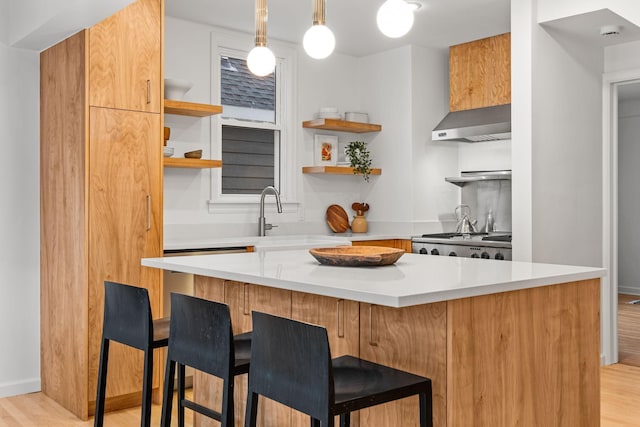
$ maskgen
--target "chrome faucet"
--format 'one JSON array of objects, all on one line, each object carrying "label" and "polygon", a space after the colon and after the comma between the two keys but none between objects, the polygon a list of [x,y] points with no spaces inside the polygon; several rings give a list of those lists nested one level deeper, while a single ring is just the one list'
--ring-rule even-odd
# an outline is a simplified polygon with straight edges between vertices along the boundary
[{"label": "chrome faucet", "polygon": [[265,232],[272,229],[274,227],[278,227],[266,222],[266,219],[264,215],[264,207],[265,197],[268,192],[270,192],[275,196],[276,200],[277,209],[278,213],[282,213],[282,207],[279,193],[274,186],[267,186],[262,190],[260,198],[260,205],[259,228],[259,236],[266,236]]}]

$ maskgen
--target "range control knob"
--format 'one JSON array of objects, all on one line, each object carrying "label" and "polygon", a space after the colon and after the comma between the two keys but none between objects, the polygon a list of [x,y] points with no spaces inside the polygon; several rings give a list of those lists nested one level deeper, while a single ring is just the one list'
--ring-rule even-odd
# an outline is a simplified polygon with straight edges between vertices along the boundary
[{"label": "range control knob", "polygon": [[471,256],[471,258],[477,258],[481,257],[476,253],[473,253]]},{"label": "range control knob", "polygon": [[482,252],[481,257],[483,259],[490,259],[490,255],[486,252]]},{"label": "range control knob", "polygon": [[495,255],[495,259],[498,260],[504,260],[504,255],[500,253],[498,253]]},{"label": "range control knob", "polygon": [[421,248],[419,251],[420,254],[428,254],[428,252],[426,248]]},{"label": "range control knob", "polygon": [[431,251],[431,255],[439,255],[439,250],[437,249],[432,249]]},{"label": "range control knob", "polygon": [[449,256],[455,256],[453,257],[457,256],[457,253],[455,251],[451,251],[449,254]]}]

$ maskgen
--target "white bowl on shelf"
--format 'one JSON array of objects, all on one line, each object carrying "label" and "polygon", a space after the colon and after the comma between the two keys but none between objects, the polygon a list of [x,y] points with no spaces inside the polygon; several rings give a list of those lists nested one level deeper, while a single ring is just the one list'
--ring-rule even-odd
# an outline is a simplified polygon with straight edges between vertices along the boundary
[{"label": "white bowl on shelf", "polygon": [[369,123],[369,118],[367,113],[357,112],[345,112],[345,120],[348,121],[358,122],[365,123]]},{"label": "white bowl on shelf", "polygon": [[193,87],[193,83],[189,81],[169,78],[165,78],[164,84],[165,90],[165,99],[179,100],[183,98],[186,93]]},{"label": "white bowl on shelf", "polygon": [[163,146],[163,153],[164,157],[172,157],[174,153],[174,147]]}]

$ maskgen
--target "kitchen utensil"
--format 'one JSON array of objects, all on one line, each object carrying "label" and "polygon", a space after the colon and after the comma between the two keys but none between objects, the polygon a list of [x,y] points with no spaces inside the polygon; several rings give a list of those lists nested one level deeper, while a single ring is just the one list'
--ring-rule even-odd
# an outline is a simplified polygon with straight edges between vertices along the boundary
[{"label": "kitchen utensil", "polygon": [[202,156],[202,149],[198,150],[196,150],[183,153],[185,158],[189,158],[200,159]]},{"label": "kitchen utensil", "polygon": [[335,204],[328,207],[326,213],[326,219],[327,223],[333,232],[338,233],[342,233],[349,229],[349,221],[348,216],[346,212],[341,206]]},{"label": "kitchen utensil", "polygon": [[470,209],[469,205],[461,204],[454,209],[454,213],[458,221],[457,228],[457,232],[465,234],[478,232],[475,226],[476,220],[472,221],[470,218]]},{"label": "kitchen utensil", "polygon": [[365,203],[354,202],[352,205],[352,209],[355,211],[358,216],[361,216],[365,214],[363,213],[369,210],[369,204]]},{"label": "kitchen utensil", "polygon": [[322,264],[337,266],[375,266],[390,265],[396,262],[406,251],[394,248],[373,246],[337,246],[339,247],[319,248],[314,248],[309,250],[311,255]]}]

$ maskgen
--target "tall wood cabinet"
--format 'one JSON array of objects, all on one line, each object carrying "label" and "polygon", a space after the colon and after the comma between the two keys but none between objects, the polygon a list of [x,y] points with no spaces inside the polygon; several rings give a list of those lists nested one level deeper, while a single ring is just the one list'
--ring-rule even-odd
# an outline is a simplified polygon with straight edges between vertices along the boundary
[{"label": "tall wood cabinet", "polygon": [[[43,392],[82,419],[86,419],[94,412],[103,310],[103,281],[111,280],[149,288],[153,315],[160,316],[162,287],[160,271],[140,266],[140,258],[162,256],[162,113],[162,42],[163,0],[139,0],[106,20],[48,49],[41,54],[41,373]],[[141,352],[113,343],[109,360],[109,377],[107,387],[107,410],[135,405],[140,402],[143,363]],[[150,38],[154,42],[142,43],[143,38]]]}]

